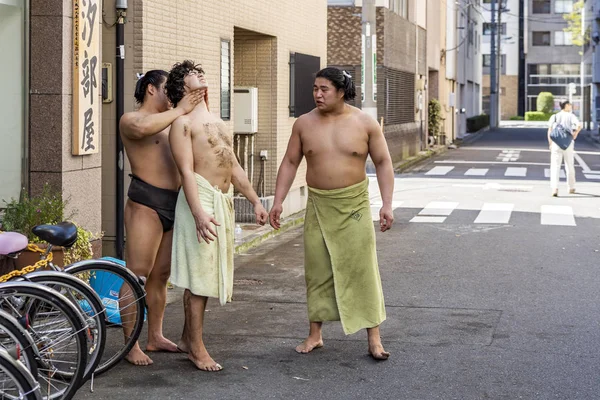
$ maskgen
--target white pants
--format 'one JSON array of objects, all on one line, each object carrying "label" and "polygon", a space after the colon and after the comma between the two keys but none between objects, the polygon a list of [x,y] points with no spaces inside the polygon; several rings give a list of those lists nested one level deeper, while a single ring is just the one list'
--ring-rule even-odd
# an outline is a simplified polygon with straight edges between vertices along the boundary
[{"label": "white pants", "polygon": [[575,177],[574,158],[574,142],[573,140],[566,150],[561,149],[556,143],[552,142],[551,151],[550,181],[552,190],[557,190],[558,188],[561,166],[564,157],[567,181],[569,190],[575,189],[575,185],[576,181]]}]

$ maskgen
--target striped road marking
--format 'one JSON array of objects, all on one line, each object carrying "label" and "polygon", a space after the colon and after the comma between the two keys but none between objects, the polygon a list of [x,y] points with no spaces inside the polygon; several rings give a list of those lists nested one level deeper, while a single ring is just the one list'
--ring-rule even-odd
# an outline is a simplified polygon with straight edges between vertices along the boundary
[{"label": "striped road marking", "polygon": [[484,203],[483,206],[474,223],[489,224],[506,224],[510,221],[511,214],[514,208],[514,204],[506,203]]},{"label": "striped road marking", "polygon": [[543,205],[541,208],[541,225],[546,225],[576,226],[572,207],[568,206],[548,205]]},{"label": "striped road marking", "polygon": [[469,170],[465,172],[465,176],[484,176],[488,173],[489,169],[481,168],[470,168]]},{"label": "striped road marking", "polygon": [[449,172],[455,168],[452,166],[436,166],[426,173],[425,175],[434,175],[441,176],[445,175]]},{"label": "striped road marking", "polygon": [[[550,170],[549,168],[545,168],[544,172],[545,178],[550,178],[551,174]],[[560,178],[566,178],[566,174],[564,169],[561,169],[560,172]]]},{"label": "striped road marking", "polygon": [[527,168],[525,167],[508,167],[505,172],[504,176],[517,177],[525,177],[527,173]]}]

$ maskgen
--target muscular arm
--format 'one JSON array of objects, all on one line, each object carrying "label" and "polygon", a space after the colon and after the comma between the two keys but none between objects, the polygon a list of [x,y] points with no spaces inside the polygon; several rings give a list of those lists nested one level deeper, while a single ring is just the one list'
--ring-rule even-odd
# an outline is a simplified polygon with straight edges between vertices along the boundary
[{"label": "muscular arm", "polygon": [[203,99],[206,92],[205,90],[197,90],[185,95],[178,104],[176,108],[161,113],[149,114],[145,114],[138,112],[133,112],[123,115],[120,121],[120,132],[129,139],[133,140],[137,140],[154,135],[162,131],[168,127],[179,117],[192,111],[197,104]]},{"label": "muscular arm", "polygon": [[236,160],[232,176],[232,182],[235,188],[243,195],[254,205],[261,204],[260,200],[252,186],[249,181],[248,177],[243,169]]},{"label": "muscular arm", "polygon": [[294,180],[299,166],[303,158],[302,147],[300,136],[300,127],[302,123],[302,118],[299,118],[294,124],[286,153],[279,168],[277,176],[274,202],[274,206],[282,204],[289,191]]},{"label": "muscular arm", "polygon": [[191,133],[184,118],[178,118],[172,125],[169,136],[170,145],[173,156],[182,178],[184,192],[192,214],[196,217],[203,213],[203,210],[199,199],[194,167],[194,160],[192,146]]},{"label": "muscular arm", "polygon": [[386,141],[380,126],[376,121],[369,117],[364,117],[368,125],[369,139],[369,153],[376,169],[376,173],[384,207],[391,207],[392,203],[394,187],[394,172],[391,158]]},{"label": "muscular arm", "polygon": [[181,108],[175,108],[164,112],[155,114],[143,114],[139,112],[133,112],[123,115],[120,121],[120,130],[123,135],[129,139],[136,140],[142,139],[146,137],[154,135],[162,131],[172,124],[175,119],[185,114],[184,110]]}]

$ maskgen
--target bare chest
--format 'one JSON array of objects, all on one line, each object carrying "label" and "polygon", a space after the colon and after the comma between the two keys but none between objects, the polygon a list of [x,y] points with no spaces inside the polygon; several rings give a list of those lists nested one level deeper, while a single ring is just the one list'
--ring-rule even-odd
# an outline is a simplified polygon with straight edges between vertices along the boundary
[{"label": "bare chest", "polygon": [[367,132],[359,127],[348,124],[321,128],[317,128],[307,131],[303,131],[301,135],[303,153],[307,158],[323,156],[342,156],[357,157],[361,158],[366,156],[368,152],[368,136]]}]

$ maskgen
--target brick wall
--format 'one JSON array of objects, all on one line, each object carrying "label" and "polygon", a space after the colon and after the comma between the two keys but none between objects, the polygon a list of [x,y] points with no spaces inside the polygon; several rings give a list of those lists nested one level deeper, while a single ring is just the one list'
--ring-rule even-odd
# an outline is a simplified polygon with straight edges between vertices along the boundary
[{"label": "brick wall", "polygon": [[[507,120],[514,116],[518,115],[518,76],[510,75],[501,75],[500,80],[500,98],[501,120]],[[484,92],[489,93],[490,87],[490,75],[483,75],[482,80],[482,87]]]},{"label": "brick wall", "polygon": [[[199,0],[194,2],[187,0],[132,0],[130,4],[126,28],[125,112],[135,109],[133,94],[136,81],[135,73],[158,68],[168,70],[176,62],[189,58],[203,65],[210,87],[210,110],[220,116],[220,59],[221,39],[231,40],[232,87],[250,84],[259,86],[259,130],[254,159],[258,160],[258,151],[263,148],[269,150],[269,159],[265,166],[267,194],[272,194],[277,169],[284,155],[295,118],[289,117],[289,52],[298,52],[320,57],[322,67],[326,66],[327,50],[327,0],[304,0],[300,2],[268,0]],[[106,159],[111,161],[103,165],[103,203],[108,207],[103,216],[103,227],[108,237],[114,235],[114,183],[115,171],[114,160],[115,124],[114,105],[104,107],[103,135],[106,139]],[[239,62],[250,62],[244,51],[237,51],[236,46],[252,46],[253,42],[258,50],[256,68],[240,68]],[[299,191],[305,184],[305,164],[300,167],[292,189]],[[105,0],[104,8],[109,22],[114,12],[114,0]],[[105,51],[114,61],[114,44],[105,45]],[[231,121],[226,123],[233,129],[235,110],[232,92]],[[114,29],[104,26],[105,37],[114,36]],[[268,75],[262,70],[262,65],[271,65]],[[259,169],[255,165],[255,180]],[[235,58],[241,54],[244,61]],[[238,73],[242,74],[239,80],[235,79]]]}]

